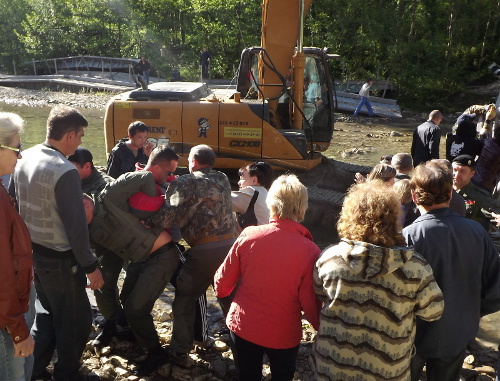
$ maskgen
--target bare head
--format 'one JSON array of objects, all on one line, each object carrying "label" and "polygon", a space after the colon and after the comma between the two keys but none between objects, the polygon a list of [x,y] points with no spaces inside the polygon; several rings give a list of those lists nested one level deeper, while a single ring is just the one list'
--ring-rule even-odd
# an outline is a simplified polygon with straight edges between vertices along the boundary
[{"label": "bare head", "polygon": [[391,166],[395,168],[397,172],[405,174],[409,174],[413,169],[413,161],[411,155],[407,153],[397,153],[392,157],[391,162]]},{"label": "bare head", "polygon": [[442,118],[442,113],[438,110],[434,110],[430,112],[428,121],[429,120],[432,121],[437,125],[438,125],[441,123],[443,116]]},{"label": "bare head", "polygon": [[449,204],[451,198],[452,186],[452,176],[448,169],[443,165],[432,161],[431,161],[418,165],[410,182],[413,200],[417,205],[421,205],[427,207],[431,207],[437,205]]},{"label": "bare head", "polygon": [[165,145],[161,145],[154,149],[149,157],[148,162],[146,165],[145,170],[152,172],[156,183],[160,184],[164,184],[177,168],[179,157],[172,148]]},{"label": "bare head", "polygon": [[308,196],[306,187],[303,185],[295,175],[282,175],[273,182],[270,188],[266,199],[266,203],[270,210],[270,215],[279,219],[288,219],[299,222],[303,221],[308,205]]},{"label": "bare head", "polygon": [[202,168],[209,167],[213,167],[215,163],[216,155],[212,148],[207,145],[198,145],[191,148],[188,158],[189,168],[189,172],[193,172]]},{"label": "bare head", "polygon": [[93,156],[90,151],[82,147],[78,147],[73,155],[68,156],[68,160],[74,164],[78,171],[80,176],[80,179],[83,180],[87,179],[92,173],[94,169],[93,160]]},{"label": "bare head", "polygon": [[238,183],[240,189],[247,186],[258,185],[265,187],[267,190],[271,185],[274,177],[273,170],[270,164],[263,162],[255,162],[247,166],[240,168],[239,171],[240,180]]},{"label": "bare head", "polygon": [[394,184],[394,180],[397,172],[393,167],[387,164],[377,164],[368,175],[367,177],[367,181],[380,180],[384,182],[389,186],[391,186]]},{"label": "bare head", "polygon": [[88,122],[79,111],[71,107],[63,105],[58,105],[52,109],[47,120],[47,128],[46,139],[49,144],[54,146],[67,156],[72,155],[81,143],[84,135],[84,128],[88,127]]},{"label": "bare head", "polygon": [[129,141],[128,143],[131,148],[136,149],[142,148],[146,144],[147,140],[148,130],[148,126],[141,121],[136,121],[131,123],[128,127],[128,135]]}]

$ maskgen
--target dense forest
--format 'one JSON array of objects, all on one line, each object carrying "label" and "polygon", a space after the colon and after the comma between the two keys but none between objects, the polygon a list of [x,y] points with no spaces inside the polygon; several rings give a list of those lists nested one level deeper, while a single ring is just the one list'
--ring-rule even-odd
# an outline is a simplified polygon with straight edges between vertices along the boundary
[{"label": "dense forest", "polygon": [[[237,68],[242,48],[260,45],[261,0],[0,0],[0,23],[2,30],[0,41],[0,70],[11,74],[15,65],[18,72],[29,72],[31,60],[81,55],[136,58],[145,53],[159,76],[168,77],[173,66],[178,66],[183,76],[188,79],[197,78],[199,54],[203,46],[208,46],[213,55],[212,77],[231,78]],[[331,64],[336,79],[360,79],[370,76],[380,79],[388,79],[397,87],[399,99],[418,102],[438,103],[461,92],[467,84],[494,80],[486,67],[493,62],[500,63],[500,0],[314,0],[305,21],[305,46],[330,47],[330,53],[337,53],[342,57]]]}]

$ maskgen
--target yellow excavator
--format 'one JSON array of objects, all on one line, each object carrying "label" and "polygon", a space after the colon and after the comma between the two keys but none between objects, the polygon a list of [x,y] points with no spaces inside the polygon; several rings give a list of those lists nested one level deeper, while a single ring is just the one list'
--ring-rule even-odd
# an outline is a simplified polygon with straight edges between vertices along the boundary
[{"label": "yellow excavator", "polygon": [[261,160],[267,161],[276,168],[289,169],[311,169],[321,162],[321,152],[327,149],[332,138],[334,127],[334,87],[327,60],[336,56],[327,54],[323,49],[302,47],[303,20],[312,0],[264,0],[263,7],[261,47],[248,48],[242,52],[236,88],[229,92],[224,89],[210,89],[202,82],[160,82],[153,84],[146,90],[139,89],[116,95],[108,102],[105,119],[106,150],[110,151],[118,140],[127,136],[127,127],[132,121],[141,120],[149,126],[148,139],[156,145],[168,144],[181,156],[180,165],[186,165],[189,151],[195,145],[206,144],[212,147],[217,155],[216,168],[239,168],[252,161]]}]

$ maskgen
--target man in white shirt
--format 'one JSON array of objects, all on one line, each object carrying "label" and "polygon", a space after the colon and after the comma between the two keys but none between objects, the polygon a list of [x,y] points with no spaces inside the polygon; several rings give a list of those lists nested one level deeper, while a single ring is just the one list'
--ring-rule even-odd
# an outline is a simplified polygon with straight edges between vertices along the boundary
[{"label": "man in white shirt", "polygon": [[368,109],[369,116],[375,116],[375,113],[374,113],[368,98],[369,98],[369,95],[370,89],[373,83],[373,81],[370,77],[365,84],[364,84],[359,92],[359,94],[361,98],[361,100],[355,111],[353,115],[357,116],[359,112],[364,105],[366,105],[367,111]]}]

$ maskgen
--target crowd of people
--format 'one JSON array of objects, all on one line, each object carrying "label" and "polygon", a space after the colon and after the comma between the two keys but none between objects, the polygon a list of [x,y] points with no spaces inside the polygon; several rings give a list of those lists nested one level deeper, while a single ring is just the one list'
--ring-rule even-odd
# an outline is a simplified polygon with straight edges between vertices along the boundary
[{"label": "crowd of people", "polygon": [[[176,176],[179,156],[170,146],[153,147],[147,140],[147,126],[139,120],[130,124],[127,139],[122,139],[110,153],[106,174],[94,167],[92,152],[80,146],[88,120],[77,110],[67,106],[55,106],[48,117],[46,141],[20,153],[23,121],[17,114],[0,113],[0,175],[13,174],[9,185],[0,186],[0,275],[0,380],[94,380],[98,375],[80,373],[81,358],[91,330],[92,316],[86,288],[92,289],[104,320],[92,345],[98,348],[109,346],[113,338],[136,341],[148,354],[135,370],[138,376],[151,375],[167,362],[187,369],[195,364],[190,355],[194,343],[209,347],[212,339],[208,335],[206,291],[212,284],[226,320],[239,381],[261,380],[264,354],[268,357],[273,380],[293,380],[302,334],[303,317],[317,332],[311,363],[318,380],[419,380],[425,365],[428,380],[457,381],[468,344],[477,334],[480,317],[500,310],[500,259],[489,233],[500,220],[500,203],[496,198],[499,175],[497,147],[500,137],[496,127],[479,134],[480,151],[461,151],[459,139],[449,137],[455,155],[449,161],[439,158],[441,112],[432,110],[429,120],[415,130],[411,152],[385,156],[366,177],[358,173],[346,195],[337,226],[340,242],[321,251],[302,223],[308,206],[307,189],[294,174],[285,174],[276,178],[269,163],[255,161],[239,169],[239,191],[232,191],[227,175],[214,169],[216,154],[207,144],[190,148],[187,175]],[[171,343],[162,346],[151,315],[154,304],[169,283],[175,287]],[[476,115],[464,114],[458,119],[456,133],[475,121]],[[117,280],[123,270],[126,276],[120,288]]]}]

